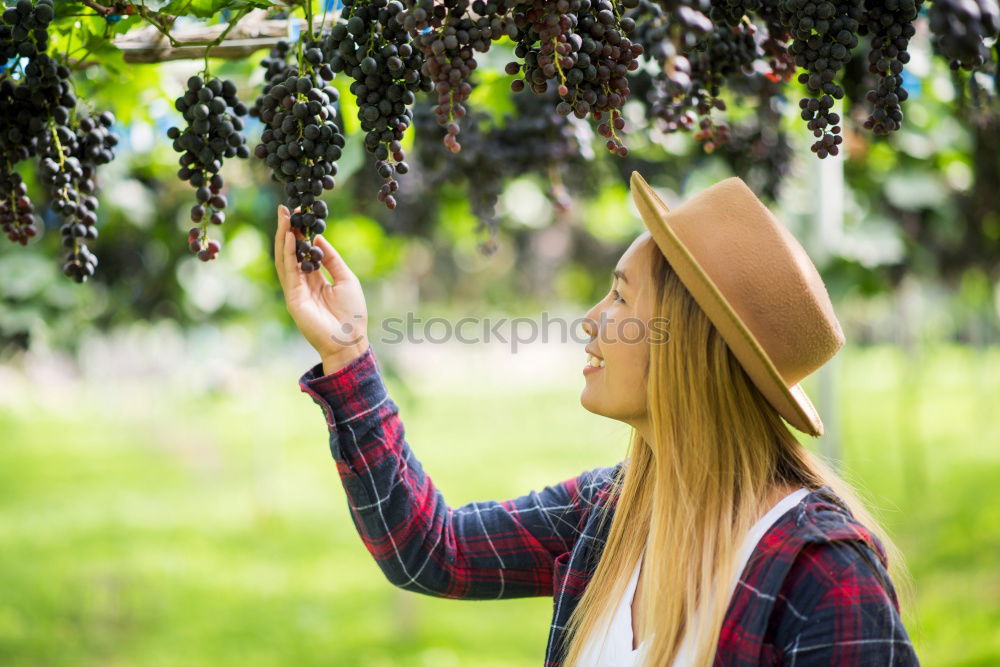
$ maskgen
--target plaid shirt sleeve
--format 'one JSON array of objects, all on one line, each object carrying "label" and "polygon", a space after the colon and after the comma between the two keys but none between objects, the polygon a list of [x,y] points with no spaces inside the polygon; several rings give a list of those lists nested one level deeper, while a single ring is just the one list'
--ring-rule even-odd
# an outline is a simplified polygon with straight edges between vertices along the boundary
[{"label": "plaid shirt sleeve", "polygon": [[324,409],[330,436],[330,450],[346,493],[352,519],[365,545],[391,583],[406,590],[438,597],[464,599],[494,599],[553,595],[553,563],[556,556],[572,549],[579,536],[584,513],[591,505],[602,467],[511,500],[474,502],[452,509],[408,446],[397,406],[388,396],[372,346],[365,353],[338,371],[323,376],[322,364],[315,365],[300,378],[300,388]]},{"label": "plaid shirt sleeve", "polygon": [[775,636],[781,664],[803,667],[838,665],[905,666],[920,665],[913,646],[900,617],[897,597],[887,573],[871,550],[860,542],[848,540],[809,544],[803,547],[787,577],[776,605],[778,624]]}]

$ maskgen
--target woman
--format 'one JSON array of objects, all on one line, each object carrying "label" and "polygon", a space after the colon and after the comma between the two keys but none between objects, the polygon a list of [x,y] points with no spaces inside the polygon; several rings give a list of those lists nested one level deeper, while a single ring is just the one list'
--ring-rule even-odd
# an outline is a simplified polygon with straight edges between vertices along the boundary
[{"label": "woman", "polygon": [[820,277],[799,244],[737,177],[720,182],[671,211],[635,171],[631,194],[647,227],[619,260],[610,292],[587,313],[588,353],[581,403],[588,410],[633,426],[628,458],[614,466],[599,468],[506,502],[484,501],[450,509],[406,443],[397,407],[388,396],[366,335],[367,316],[361,285],[337,252],[322,238],[319,242],[333,285],[317,272],[303,274],[297,267],[287,209],[280,208],[274,257],[290,314],[323,360],[303,375],[299,385],[325,410],[330,444],[358,532],[391,583],[407,590],[447,598],[484,599],[555,595],[545,665],[917,665],[886,567],[893,546],[850,489],[802,446],[782,420],[809,435],[822,435],[823,424],[798,382],[833,356],[845,340]]}]

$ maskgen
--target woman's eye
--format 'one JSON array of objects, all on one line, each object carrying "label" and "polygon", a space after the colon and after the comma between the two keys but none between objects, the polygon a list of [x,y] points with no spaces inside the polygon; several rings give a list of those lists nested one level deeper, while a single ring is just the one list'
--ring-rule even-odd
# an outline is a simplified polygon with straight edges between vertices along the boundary
[{"label": "woman's eye", "polygon": [[619,301],[624,303],[624,301],[617,289],[613,289],[612,292],[613,293],[615,297],[614,301],[619,302]]}]

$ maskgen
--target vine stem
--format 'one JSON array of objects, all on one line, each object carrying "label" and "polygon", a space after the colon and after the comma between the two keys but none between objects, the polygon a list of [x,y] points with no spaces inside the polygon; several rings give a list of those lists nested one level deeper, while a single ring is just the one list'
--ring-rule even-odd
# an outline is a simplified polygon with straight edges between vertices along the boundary
[{"label": "vine stem", "polygon": [[242,20],[251,9],[253,5],[249,5],[243,9],[230,21],[225,29],[221,32],[219,36],[206,45],[204,56],[204,73],[207,77],[209,73],[208,59],[212,48],[222,43],[227,35],[236,25],[241,20]]},{"label": "vine stem", "polygon": [[72,26],[68,35],[66,47],[63,60],[64,60],[64,64],[68,65],[71,51],[72,40],[75,32],[77,22],[74,22]]},{"label": "vine stem", "polygon": [[310,40],[314,40],[313,25],[312,0],[304,0],[304,10],[307,23],[308,34]]},{"label": "vine stem", "polygon": [[[616,117],[616,109],[612,109],[608,112],[609,118],[608,123],[611,135],[620,145],[622,143],[616,132],[614,125],[614,121]],[[611,91],[609,87],[605,82],[602,86],[605,95],[610,95]]]},{"label": "vine stem", "polygon": [[82,4],[91,8],[95,10],[101,17],[106,17],[112,14],[114,8],[104,6],[98,3],[93,0],[81,0]]},{"label": "vine stem", "polygon": [[136,5],[137,11],[142,18],[152,25],[162,34],[167,38],[171,46],[176,47],[182,44],[172,36],[169,31],[158,22],[144,5]]},{"label": "vine stem", "polygon": [[561,55],[557,50],[558,43],[557,38],[553,37],[552,39],[553,51],[553,60],[560,78],[560,83],[565,86],[566,80],[560,61]]},{"label": "vine stem", "polygon": [[323,13],[321,18],[320,29],[322,31],[325,24],[327,13],[328,8],[330,3],[326,0],[324,3]]},{"label": "vine stem", "polygon": [[[85,57],[92,52],[92,47],[86,47],[84,53],[77,60],[78,65],[82,64],[85,60]],[[110,32],[111,23],[106,23],[104,32],[101,39],[105,40],[109,38]],[[69,56],[68,52],[66,57],[67,61],[66,63],[68,67]]]},{"label": "vine stem", "polygon": [[[50,118],[49,123],[49,127],[52,139],[55,145],[59,161],[59,166],[63,167],[65,163],[65,156],[61,142],[55,129],[55,122]],[[64,185],[57,191],[57,195],[65,199],[69,199],[65,190],[66,186]],[[80,245],[78,239],[74,236],[74,242],[73,253],[79,252]]]}]

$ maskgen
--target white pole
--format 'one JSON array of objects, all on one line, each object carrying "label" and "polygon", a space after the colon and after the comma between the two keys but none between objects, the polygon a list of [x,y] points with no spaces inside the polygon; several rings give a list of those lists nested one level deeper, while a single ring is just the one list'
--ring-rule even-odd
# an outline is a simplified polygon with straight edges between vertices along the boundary
[{"label": "white pole", "polygon": [[[817,208],[815,212],[816,229],[812,236],[814,240],[813,259],[819,267],[825,266],[840,244],[843,233],[843,218],[845,191],[844,182],[844,166],[847,137],[841,145],[839,154],[821,159],[810,153],[808,157],[814,164],[813,192]],[[835,467],[839,467],[842,452],[837,393],[837,379],[840,353],[818,370],[818,395],[819,411],[824,423],[824,433],[819,439],[820,454]],[[843,112],[839,101],[835,106],[838,112]]]}]

